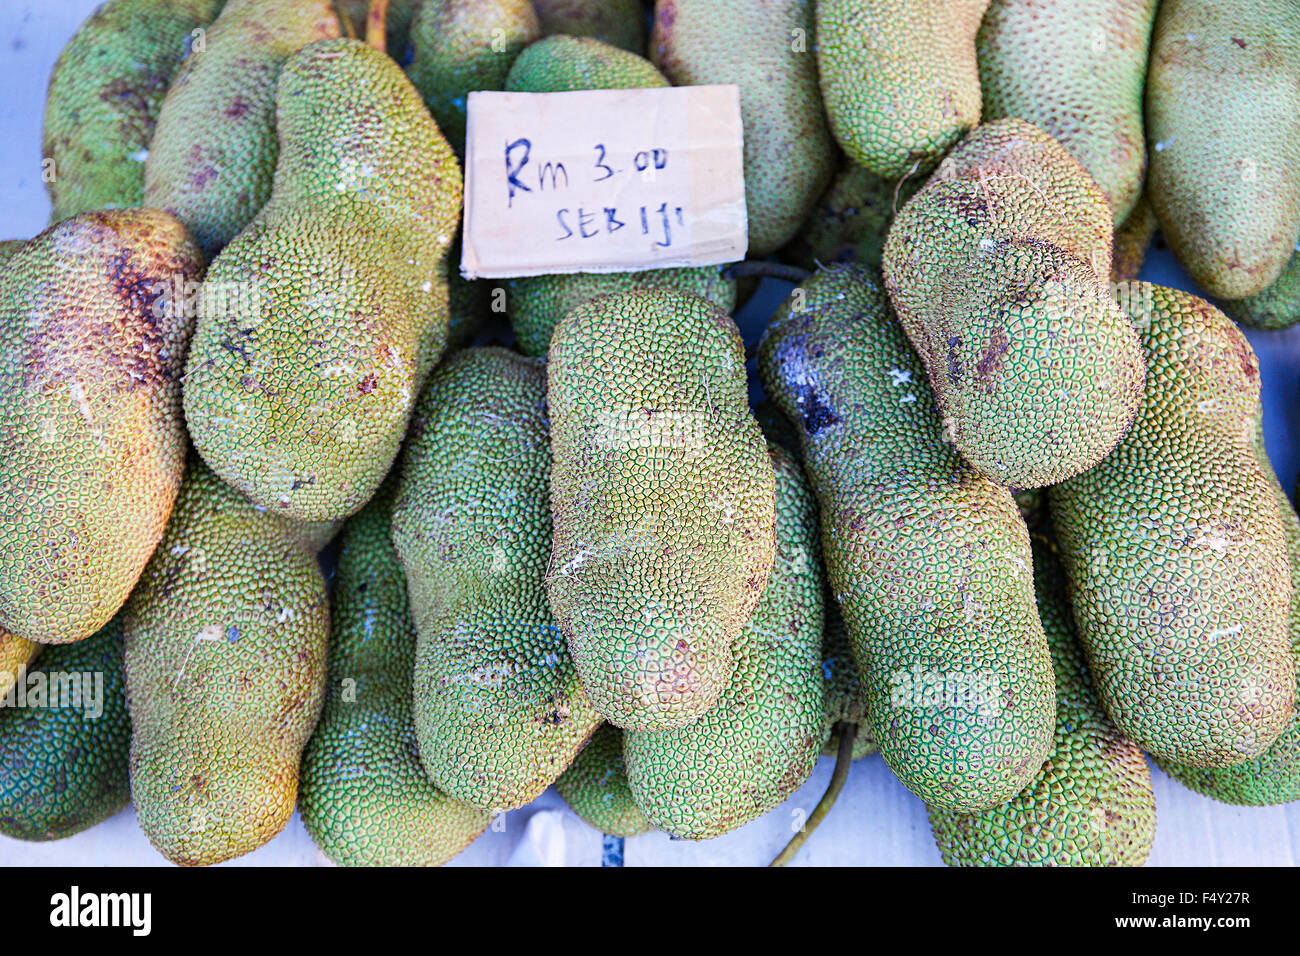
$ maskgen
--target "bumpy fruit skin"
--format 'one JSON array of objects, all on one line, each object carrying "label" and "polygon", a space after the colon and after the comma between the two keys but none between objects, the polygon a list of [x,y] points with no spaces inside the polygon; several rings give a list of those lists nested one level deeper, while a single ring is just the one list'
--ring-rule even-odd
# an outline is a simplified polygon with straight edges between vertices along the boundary
[{"label": "bumpy fruit skin", "polygon": [[[722,278],[718,267],[651,270],[629,273],[543,275],[506,280],[508,311],[519,349],[529,356],[545,356],[556,324],[568,311],[600,295],[627,292],[635,289],[666,288],[689,292],[706,298],[728,313],[736,305],[736,282]],[[669,82],[647,59],[595,40],[559,35],[545,38],[530,46],[517,58],[507,80],[506,90],[527,92],[668,87]]]},{"label": "bumpy fruit skin", "polygon": [[643,53],[646,47],[645,14],[640,0],[532,0],[540,21],[543,35],[562,34],[596,39],[637,54]]},{"label": "bumpy fruit skin", "polygon": [[857,265],[814,274],[777,313],[759,345],[759,370],[766,392],[800,431],[805,466],[820,504],[822,548],[829,580],[847,625],[864,685],[871,735],[900,781],[929,804],[962,811],[978,810],[1007,801],[1033,778],[1049,749],[1054,725],[1053,677],[1049,653],[1034,602],[1028,534],[1009,490],[976,474],[942,437],[943,427],[920,363],[895,320],[878,276]]},{"label": "bumpy fruit skin", "polygon": [[850,159],[880,176],[897,178],[913,172],[928,173],[952,145],[981,120],[981,96],[974,37],[990,0],[827,0],[816,3],[816,38],[821,90],[833,133]]},{"label": "bumpy fruit skin", "polygon": [[[184,395],[186,420],[195,445],[211,468],[255,501],[283,515],[305,520],[334,520],[355,513],[374,493],[396,456],[415,398],[446,340],[448,315],[446,253],[454,237],[461,207],[463,181],[454,155],[408,80],[391,59],[355,40],[324,40],[289,57],[279,78],[277,123],[282,146],[271,199],[244,232],[226,247],[210,268],[189,358]],[[230,296],[205,294],[214,287]]]},{"label": "bumpy fruit skin", "polygon": [[1144,264],[1147,252],[1157,230],[1158,224],[1147,193],[1143,192],[1127,218],[1114,232],[1112,242],[1112,254],[1110,278],[1112,283],[1136,280]]},{"label": "bumpy fruit skin", "polygon": [[518,808],[534,800],[561,774],[602,720],[584,693],[566,644],[549,609],[544,581],[552,536],[548,494],[550,460],[546,420],[546,377],[544,364],[496,347],[456,352],[435,372],[415,414],[393,512],[393,541],[404,568],[418,640],[414,668],[414,714],[420,757],[430,781],[452,796],[480,808],[501,811]]},{"label": "bumpy fruit skin", "polygon": [[1278,279],[1300,237],[1300,65],[1300,7],[1291,0],[1246,0],[1228,5],[1214,0],[1162,0],[1153,36],[1146,90],[1146,111],[1151,149],[1148,187],[1164,239],[1199,287],[1212,297],[1232,300],[1257,295]]},{"label": "bumpy fruit skin", "polygon": [[1288,328],[1300,321],[1300,248],[1292,254],[1283,271],[1273,283],[1263,291],[1251,297],[1220,302],[1220,306],[1225,313],[1243,325],[1256,329],[1277,330]]},{"label": "bumpy fruit skin", "polygon": [[1127,218],[1141,192],[1146,161],[1143,125],[1143,100],[1149,43],[1158,0],[1076,0],[1064,3],[1042,3],[1035,0],[992,0],[976,39],[985,122],[1013,116],[1033,123],[1056,138],[1088,171],[1107,196],[1116,226]]},{"label": "bumpy fruit skin", "polygon": [[944,861],[951,866],[1140,866],[1147,860],[1155,836],[1156,809],[1149,768],[1141,750],[1122,735],[1108,719],[1094,692],[1082,649],[1076,639],[1066,591],[1065,576],[1052,544],[1037,534],[1032,539],[1036,601],[1051,652],[1056,682],[1056,731],[1052,750],[1030,784],[1008,803],[971,815],[933,808],[929,812],[933,833]]},{"label": "bumpy fruit skin", "polygon": [[896,181],[878,176],[846,160],[840,166],[829,186],[814,205],[797,235],[782,252],[782,257],[809,270],[844,262],[860,262],[879,269],[887,231],[898,209],[904,206],[925,180],[915,177]]},{"label": "bumpy fruit skin", "polygon": [[775,475],[776,558],[764,595],[732,647],[736,663],[729,685],[712,709],[687,726],[656,733],[627,732],[623,751],[633,798],[651,824],[682,839],[710,839],[737,828],[778,806],[808,778],[822,747],[825,727],[826,685],[822,675],[823,583],[814,498],[795,459],[777,445],[770,452]]},{"label": "bumpy fruit skin", "polygon": [[195,31],[212,22],[225,0],[109,0],[85,21],[62,51],[51,75],[45,106],[43,140],[43,156],[54,161],[54,177],[46,183],[53,204],[52,223],[97,209],[140,206],[144,193],[144,165],[163,100],[173,77],[190,51]]},{"label": "bumpy fruit skin", "polygon": [[750,256],[765,256],[777,250],[794,236],[833,173],[838,152],[822,112],[813,42],[813,3],[809,0],[657,0],[650,46],[652,59],[674,85],[738,84],[744,130],[744,170]]},{"label": "bumpy fruit skin", "polygon": [[328,594],[321,571],[289,522],[248,502],[192,456],[172,521],[124,611],[126,693],[132,726],[130,768],[132,796],[141,827],[154,846],[170,861],[184,865],[207,865],[248,853],[275,837],[287,824],[297,798],[299,759],[319,717],[325,686],[329,620]]},{"label": "bumpy fruit skin", "polygon": [[20,678],[20,672],[33,663],[44,645],[20,638],[0,628],[0,700],[4,697]]},{"label": "bumpy fruit skin", "polygon": [[569,767],[556,781],[555,789],[578,816],[605,834],[626,838],[648,831],[652,827],[634,801],[628,781],[623,757],[624,732],[610,724],[602,723]]},{"label": "bumpy fruit skin", "polygon": [[203,257],[180,224],[162,212],[141,209],[88,213],[51,227],[12,253],[0,267],[0,313],[10,318],[0,325],[0,628],[41,643],[72,643],[100,630],[122,605],[163,532],[181,480],[187,443],[180,415],[180,371],[193,325],[185,300],[203,274]]},{"label": "bumpy fruit skin", "polygon": [[145,168],[144,205],[172,213],[191,231],[208,258],[213,256],[245,227],[270,196],[277,158],[275,111],[277,78],[286,59],[296,50],[323,38],[340,36],[340,25],[329,0],[228,0],[219,16],[206,33],[204,50],[192,53],[183,64],[162,103]]},{"label": "bumpy fruit skin", "polygon": [[390,478],[366,507],[347,522],[342,539],[332,598],[327,690],[322,715],[302,758],[299,802],[304,825],[314,841],[331,860],[347,866],[423,866],[444,864],[464,848],[489,826],[491,815],[450,798],[429,781],[419,760],[414,721],[411,676],[414,668],[416,635],[408,610],[406,583],[390,537],[390,513],[395,482]]},{"label": "bumpy fruit skin", "polygon": [[541,28],[530,0],[444,0],[422,5],[417,12],[410,32],[414,58],[406,70],[457,155],[464,154],[468,92],[502,89],[514,59],[524,47],[541,37]]},{"label": "bumpy fruit skin", "polygon": [[[1284,803],[1300,799],[1300,712],[1264,754],[1245,763],[1230,767],[1209,769],[1178,766],[1164,761],[1157,761],[1164,771],[1192,789],[1226,803],[1258,806]],[[1279,508],[1287,546],[1292,592],[1289,614],[1289,632],[1293,657],[1300,659],[1300,520],[1279,483],[1265,451],[1261,415],[1256,422],[1254,449],[1261,469],[1268,478]],[[1300,695],[1300,665],[1297,665],[1297,694]]]},{"label": "bumpy fruit skin", "polygon": [[1061,145],[1033,124],[1007,118],[975,129],[947,158],[918,194],[899,212],[887,237],[883,259],[885,281],[898,316],[925,365],[951,440],[977,472],[1014,488],[1034,488],[1052,484],[1095,465],[1115,447],[1138,413],[1144,373],[1142,350],[1129,320],[1116,305],[1108,285],[1112,236],[1111,214],[1104,195],[1080,165]]},{"label": "bumpy fruit skin", "polygon": [[743,342],[732,319],[698,296],[654,289],[603,297],[568,312],[557,328],[549,356],[548,404],[551,419],[553,548],[546,579],[551,606],[570,647],[589,698],[607,720],[627,730],[660,731],[690,724],[711,708],[728,685],[735,662],[731,649],[762,595],[775,555],[774,475],[763,437],[747,405]]},{"label": "bumpy fruit skin", "polygon": [[1229,767],[1263,754],[1291,721],[1296,684],[1287,624],[1291,587],[1285,540],[1274,493],[1251,445],[1260,408],[1258,363],[1249,343],[1225,315],[1193,295],[1144,283],[1121,286],[1123,305],[1139,328],[1149,365],[1142,414],[1112,455],[1095,468],[1048,490],[1049,503],[1070,581],[1074,616],[1098,693],[1110,717],[1125,734],[1157,758],[1199,767]]},{"label": "bumpy fruit skin", "polygon": [[705,298],[729,315],[736,306],[736,282],[723,277],[718,267],[703,268],[672,268],[629,273],[583,273],[517,278],[504,281],[511,324],[515,334],[517,347],[526,355],[544,357],[547,353],[555,327],[569,311],[602,295],[660,288],[671,289]]},{"label": "bumpy fruit skin", "polygon": [[[75,644],[44,649],[40,662],[27,673],[25,707],[7,706],[6,696],[0,692],[0,834],[17,839],[39,841],[66,838],[91,827],[122,810],[129,803],[128,754],[131,729],[124,693],[121,618],[115,618],[98,633]],[[40,674],[47,692],[45,705],[33,705],[33,683]],[[59,695],[59,706],[53,706],[55,693]]]}]

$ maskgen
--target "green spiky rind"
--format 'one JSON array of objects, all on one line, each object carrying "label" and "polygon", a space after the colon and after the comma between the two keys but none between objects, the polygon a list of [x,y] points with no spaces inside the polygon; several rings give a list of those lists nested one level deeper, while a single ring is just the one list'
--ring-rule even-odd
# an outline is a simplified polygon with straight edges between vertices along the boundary
[{"label": "green spiky rind", "polygon": [[585,821],[603,833],[624,838],[635,836],[651,829],[651,825],[634,801],[628,781],[623,756],[624,733],[618,728],[603,722],[555,785],[556,790],[574,812]]},{"label": "green spiky rind", "polygon": [[390,514],[394,481],[390,478],[367,506],[348,521],[342,537],[332,599],[327,691],[321,717],[302,758],[299,804],[303,822],[316,845],[334,862],[355,866],[423,866],[444,864],[464,848],[489,826],[491,815],[448,797],[430,782],[419,760],[414,720],[411,676],[414,670],[416,635],[409,613],[405,579],[390,537]]},{"label": "green spiky rind", "polygon": [[[1054,722],[1053,680],[1050,657],[1034,603],[1028,533],[1009,491],[977,475],[944,439],[942,425],[919,361],[890,310],[879,276],[858,265],[816,273],[777,314],[759,346],[759,371],[766,391],[800,430],[804,463],[819,499],[826,573],[848,626],[867,701],[871,735],[898,779],[929,803],[970,812],[1007,801],[1030,781],[1050,747]],[[931,677],[969,688],[970,696],[951,706],[929,693]]]}]

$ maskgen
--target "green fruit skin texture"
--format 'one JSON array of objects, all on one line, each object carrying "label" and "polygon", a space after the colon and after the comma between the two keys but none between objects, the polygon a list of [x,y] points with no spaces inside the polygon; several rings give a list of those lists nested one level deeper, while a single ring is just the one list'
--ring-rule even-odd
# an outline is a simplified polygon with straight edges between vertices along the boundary
[{"label": "green fruit skin texture", "polygon": [[53,206],[52,223],[83,213],[105,208],[126,208],[140,205],[144,195],[144,164],[165,95],[198,30],[214,20],[225,0],[109,0],[85,21],[62,51],[51,75],[44,113],[43,156],[54,161],[54,177],[46,183]]},{"label": "green fruit skin texture", "polygon": [[184,61],[162,104],[145,166],[144,205],[170,212],[189,229],[209,259],[245,227],[270,196],[277,155],[275,112],[277,78],[285,61],[296,50],[321,39],[340,36],[340,26],[329,0],[228,0],[221,14],[206,32],[203,51],[196,50]]},{"label": "green fruit skin texture", "polygon": [[728,686],[735,663],[732,648],[763,594],[775,555],[774,474],[762,434],[747,405],[743,342],[732,319],[699,297],[664,289],[602,297],[572,311],[560,321],[550,350],[548,394],[553,462],[550,493],[555,536],[547,580],[550,604],[572,652],[588,696],[605,719],[627,730],[660,731],[690,724],[711,709]]},{"label": "green fruit skin texture", "polygon": [[253,506],[192,456],[172,521],[124,611],[126,693],[133,728],[130,763],[131,791],[140,825],[151,842],[169,861],[184,865],[207,865],[240,856],[265,844],[285,827],[296,803],[300,757],[318,720],[325,688],[330,609],[325,581],[313,556],[303,548],[298,529],[269,511]]},{"label": "green fruit skin texture", "polygon": [[626,838],[648,831],[652,827],[633,799],[624,764],[624,732],[611,724],[603,723],[597,729],[570,766],[556,781],[555,789],[575,813],[587,823],[606,834]]},{"label": "green fruit skin texture", "polygon": [[815,21],[820,84],[826,112],[836,139],[853,161],[880,176],[898,178],[913,172],[927,173],[957,141],[981,120],[981,96],[974,37],[990,0],[836,0],[818,0]]},{"label": "green fruit skin texture", "polygon": [[[1259,806],[1285,803],[1300,799],[1300,712],[1265,753],[1243,764],[1225,768],[1194,768],[1158,761],[1161,769],[1193,790],[1227,803]],[[1300,658],[1300,520],[1277,479],[1265,450],[1261,415],[1257,420],[1254,448],[1260,468],[1268,478],[1279,507],[1288,553],[1292,594],[1289,612],[1289,632],[1293,657]],[[1300,663],[1297,667],[1297,695],[1300,696]]]},{"label": "green fruit skin texture", "polygon": [[[74,644],[43,649],[39,663],[28,672],[26,707],[5,706],[5,695],[0,692],[0,834],[20,840],[40,841],[66,838],[89,828],[122,810],[129,803],[128,754],[131,729],[124,692],[121,618],[114,618],[99,633]],[[47,706],[33,706],[31,681],[38,673],[46,675]],[[78,698],[71,677],[81,681],[82,697]],[[60,706],[48,706],[58,693]],[[101,682],[97,691],[91,681]]]},{"label": "green fruit skin texture", "polygon": [[1144,283],[1123,286],[1123,304],[1139,329],[1148,360],[1146,395],[1140,417],[1112,455],[1097,467],[1048,490],[1048,498],[1070,582],[1074,616],[1098,693],[1111,719],[1131,739],[1157,758],[1198,767],[1228,767],[1262,755],[1291,721],[1296,684],[1287,623],[1291,586],[1285,539],[1274,492],[1251,447],[1259,404],[1259,366],[1249,343],[1225,315],[1193,295]]},{"label": "green fruit skin texture", "polygon": [[180,414],[180,373],[193,323],[177,290],[202,278],[203,257],[180,224],[162,212],[140,209],[91,212],[55,225],[14,251],[0,266],[0,314],[22,318],[0,326],[0,619],[0,628],[41,643],[69,643],[101,630],[122,605],[163,532],[183,473],[186,441]]},{"label": "green fruit skin texture", "polygon": [[840,262],[859,262],[880,269],[886,235],[897,209],[902,207],[925,181],[917,176],[897,182],[876,175],[846,160],[841,164],[829,186],[814,205],[798,233],[782,253],[783,258],[810,270]]},{"label": "green fruit skin texture", "polygon": [[650,46],[652,59],[674,85],[738,84],[744,133],[744,170],[750,256],[765,256],[776,251],[794,236],[833,174],[838,151],[822,111],[813,39],[813,5],[812,0],[657,0]]},{"label": "green fruit skin texture", "polygon": [[1292,255],[1283,271],[1273,283],[1263,291],[1248,298],[1223,301],[1219,303],[1223,311],[1241,324],[1255,329],[1276,330],[1288,328],[1300,321],[1300,247]]},{"label": "green fruit skin texture", "polygon": [[1164,239],[1200,289],[1216,299],[1238,299],[1257,295],[1278,279],[1300,238],[1300,76],[1300,7],[1291,0],[1242,0],[1231,5],[1209,0],[1162,0],[1153,35],[1146,91],[1146,110],[1150,148],[1148,187]]},{"label": "green fruit skin texture", "polygon": [[534,0],[533,5],[540,20],[543,35],[563,34],[572,36],[592,38],[637,54],[644,53],[646,45],[645,14],[640,0]]},{"label": "green fruit skin texture", "polygon": [[[858,265],[814,274],[777,313],[759,345],[759,372],[766,392],[800,431],[804,462],[820,506],[822,549],[829,581],[847,624],[866,699],[871,736],[898,779],[930,805],[970,812],[1008,801],[1030,781],[1047,754],[1054,728],[1053,676],[1048,648],[1034,602],[1028,533],[1010,491],[976,474],[942,438],[942,424],[918,359],[895,320],[878,276]],[[937,682],[943,683],[944,696],[936,700]]]},{"label": "green fruit skin texture", "polygon": [[1109,287],[1113,220],[1104,195],[1074,158],[1044,131],[1017,118],[980,125],[951,153],[918,194],[898,214],[886,240],[883,263],[886,284],[899,318],[923,361],[951,439],[972,467],[991,479],[1020,489],[1047,486],[1092,467],[1111,451],[1138,414],[1144,373],[1142,350],[1130,322],[1115,303]]},{"label": "green fruit skin texture", "polygon": [[447,265],[443,260],[456,232],[462,200],[461,175],[455,157],[408,80],[391,59],[356,40],[325,40],[289,57],[278,84],[280,155],[272,197],[248,228],[213,261],[206,286],[236,290],[230,298],[204,295],[189,359],[184,396],[186,420],[195,445],[210,467],[256,502],[281,514],[303,520],[334,520],[353,514],[372,496],[397,455],[415,398],[445,344],[448,318]]},{"label": "green fruit skin texture", "polygon": [[393,513],[393,541],[404,568],[418,640],[414,668],[414,716],[421,760],[431,781],[451,796],[483,809],[505,811],[529,804],[562,773],[602,720],[584,693],[564,639],[549,609],[544,581],[551,537],[545,367],[542,363],[496,347],[455,352],[434,374],[417,408]]},{"label": "green fruit skin texture", "polygon": [[826,685],[822,672],[823,584],[814,498],[794,457],[772,445],[772,462],[776,478],[776,558],[764,595],[733,647],[736,664],[728,686],[714,707],[690,725],[657,733],[626,733],[623,751],[633,797],[651,824],[675,836],[688,839],[711,839],[745,824],[778,806],[807,779],[821,750],[825,731]]},{"label": "green fruit skin texture", "polygon": [[1143,124],[1143,101],[1149,43],[1158,0],[1076,0],[1066,3],[1040,3],[1033,0],[992,0],[976,38],[985,123],[1011,116],[1031,122],[1055,137],[1087,170],[1106,194],[1116,226],[1127,218],[1141,192],[1146,163]]},{"label": "green fruit skin texture", "polygon": [[929,812],[933,833],[944,861],[951,866],[1140,866],[1147,860],[1155,837],[1156,809],[1149,768],[1140,748],[1123,737],[1106,715],[1094,692],[1082,649],[1076,639],[1066,592],[1065,575],[1052,544],[1036,534],[1032,539],[1037,604],[1052,655],[1056,686],[1056,732],[1051,752],[1031,783],[1008,803],[972,815],[931,808]]},{"label": "green fruit skin texture", "polygon": [[[722,278],[717,267],[651,270],[633,273],[588,274],[584,273],[544,275],[506,280],[508,311],[519,349],[529,356],[545,356],[556,324],[570,310],[600,295],[626,292],[636,289],[669,288],[704,296],[729,314],[736,304],[736,282]],[[547,37],[527,48],[516,60],[507,80],[506,90],[521,92],[557,92],[580,90],[651,88],[671,85],[649,60],[593,39],[558,35]]]},{"label": "green fruit skin texture", "polygon": [[347,522],[342,538],[332,600],[327,690],[321,717],[302,758],[299,803],[304,826],[319,848],[335,863],[357,866],[431,866],[446,863],[484,831],[491,821],[488,814],[448,797],[429,781],[418,758],[411,679],[414,667],[416,635],[407,604],[406,584],[389,532],[394,481],[390,478],[366,507]]},{"label": "green fruit skin texture", "polygon": [[458,156],[464,153],[468,92],[502,89],[511,66],[521,50],[541,36],[541,28],[530,0],[445,0],[420,6],[410,30],[414,56],[406,71]]},{"label": "green fruit skin texture", "polygon": [[[828,585],[823,582],[823,596],[824,622],[822,644],[822,668],[824,684],[825,714],[822,753],[828,756],[838,756],[837,724],[847,723],[856,726],[852,757],[855,761],[878,751],[867,726],[867,711],[861,676],[853,655],[852,643],[837,602]],[[801,455],[801,443],[799,433],[774,402],[764,400],[752,408],[769,446],[777,446],[798,461]]]}]

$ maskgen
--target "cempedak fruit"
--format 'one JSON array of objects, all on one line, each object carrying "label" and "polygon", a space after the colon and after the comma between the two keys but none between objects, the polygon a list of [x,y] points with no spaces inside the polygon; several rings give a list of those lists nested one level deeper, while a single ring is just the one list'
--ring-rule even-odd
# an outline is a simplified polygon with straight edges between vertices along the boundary
[{"label": "cempedak fruit", "polygon": [[1070,582],[1074,616],[1100,698],[1113,722],[1131,739],[1157,758],[1196,767],[1225,767],[1262,755],[1291,721],[1296,687],[1287,618],[1292,589],[1286,544],[1275,494],[1252,446],[1259,409],[1259,365],[1247,340],[1221,311],[1190,294],[1145,283],[1123,285],[1123,304],[1140,331],[1148,362],[1146,394],[1138,421],[1112,454],[1098,466],[1048,490],[1049,503]]},{"label": "cempedak fruit", "polygon": [[977,127],[947,158],[918,194],[898,212],[887,238],[883,257],[884,277],[895,310],[925,366],[951,441],[979,473],[1014,488],[1040,488],[1084,471],[1108,455],[1133,422],[1142,397],[1143,353],[1129,318],[1116,306],[1109,287],[1113,222],[1107,200],[1079,163],[1057,142],[1037,127],[1016,118]]},{"label": "cempedak fruit", "polygon": [[1049,652],[1034,602],[1028,533],[1010,491],[976,474],[943,438],[943,427],[920,363],[895,320],[879,278],[858,265],[814,274],[779,311],[759,345],[759,371],[766,391],[800,432],[804,463],[818,498],[827,575],[847,625],[864,685],[871,735],[898,779],[929,804],[969,812],[1006,802],[1028,784],[1046,756],[1054,728],[1053,677]]},{"label": "cempedak fruit", "polygon": [[390,513],[395,482],[391,477],[366,507],[347,522],[342,538],[332,600],[327,690],[322,715],[302,758],[299,802],[304,825],[316,844],[333,860],[344,865],[440,865],[455,856],[488,827],[490,815],[446,796],[429,781],[421,764],[415,730],[411,678],[414,666],[416,636],[407,605],[406,584],[390,536]]},{"label": "cempedak fruit", "polygon": [[552,450],[551,505],[554,522],[553,550],[546,578],[552,610],[566,637],[589,698],[605,719],[627,730],[660,731],[689,724],[711,709],[728,685],[735,665],[732,647],[761,598],[774,558],[774,474],[762,435],[747,405],[743,343],[732,319],[698,296],[661,289],[601,297],[571,311],[560,322],[550,349],[548,392]]},{"label": "cempedak fruit", "polygon": [[122,606],[164,531],[182,476],[187,442],[180,414],[180,373],[193,322],[186,299],[203,273],[203,257],[180,224],[162,212],[142,209],[87,213],[54,226],[12,251],[0,266],[0,313],[10,318],[0,325],[0,616],[0,627],[18,636],[47,644],[78,641],[101,629]]},{"label": "cempedak fruit", "polygon": [[313,555],[303,547],[299,529],[275,514],[254,506],[192,456],[171,523],[124,611],[126,693],[131,719],[131,790],[139,822],[149,840],[169,861],[190,866],[215,863],[250,852],[277,835],[288,822],[297,797],[299,760],[319,716],[325,686],[329,620],[327,586]]},{"label": "cempedak fruit", "polygon": [[548,607],[545,577],[551,540],[548,486],[551,463],[546,420],[546,374],[544,364],[499,348],[480,348],[454,353],[435,373],[417,407],[393,511],[393,541],[404,568],[418,640],[414,676],[414,713],[421,760],[432,783],[456,798],[486,810],[509,811],[531,802],[564,771],[601,720],[585,695],[565,641]]},{"label": "cempedak fruit", "polygon": [[652,828],[634,799],[628,782],[623,755],[625,733],[611,724],[602,723],[567,769],[557,780],[554,788],[577,815],[603,833],[619,837],[632,837]]},{"label": "cempedak fruit", "polygon": [[195,446],[212,469],[259,504],[282,515],[305,520],[335,520],[355,512],[372,496],[395,458],[419,388],[444,347],[449,316],[445,254],[453,241],[461,208],[462,181],[454,155],[407,78],[391,59],[356,40],[323,40],[290,57],[279,78],[277,118],[281,147],[272,199],[211,265],[189,358],[184,392],[185,416]]}]

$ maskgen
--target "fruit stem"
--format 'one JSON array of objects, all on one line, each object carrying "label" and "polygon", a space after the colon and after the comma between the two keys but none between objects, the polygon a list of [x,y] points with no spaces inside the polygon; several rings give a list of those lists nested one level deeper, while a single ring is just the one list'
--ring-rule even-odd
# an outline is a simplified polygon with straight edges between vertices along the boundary
[{"label": "fruit stem", "polygon": [[747,260],[727,267],[722,271],[725,278],[732,279],[755,276],[780,279],[798,284],[810,276],[811,272],[800,267],[781,263],[753,260]]},{"label": "fruit stem", "polygon": [[353,21],[336,0],[332,6],[336,17],[340,25],[342,37],[353,39],[357,39]]},{"label": "fruit stem", "polygon": [[389,0],[371,0],[367,17],[365,41],[371,47],[380,52],[386,52],[387,47],[386,30],[386,17],[389,4]]},{"label": "fruit stem", "polygon": [[835,729],[839,740],[835,766],[826,791],[802,827],[769,866],[774,867],[783,867],[793,859],[804,843],[830,811],[847,780],[851,766],[854,742],[857,731],[857,724],[841,722]]}]

